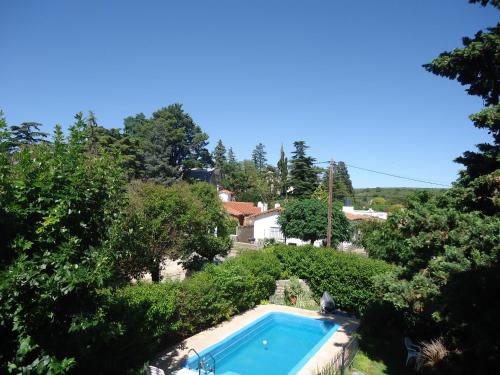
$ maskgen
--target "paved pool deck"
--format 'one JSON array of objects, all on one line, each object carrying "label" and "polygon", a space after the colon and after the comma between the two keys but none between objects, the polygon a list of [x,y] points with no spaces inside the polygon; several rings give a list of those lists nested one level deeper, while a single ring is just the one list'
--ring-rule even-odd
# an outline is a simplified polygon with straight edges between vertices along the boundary
[{"label": "paved pool deck", "polygon": [[212,328],[199,333],[186,339],[180,343],[162,352],[152,364],[164,370],[166,374],[170,374],[181,368],[188,356],[188,352],[190,348],[194,348],[199,352],[217,343],[241,328],[264,315],[271,312],[282,312],[315,318],[328,319],[334,322],[340,326],[339,328],[305,365],[299,372],[298,375],[312,375],[316,370],[321,369],[342,349],[342,345],[348,342],[352,335],[359,326],[359,322],[355,319],[347,316],[337,315],[326,317],[314,311],[279,305],[269,304],[258,306],[241,314],[235,316],[231,319],[220,324]]}]

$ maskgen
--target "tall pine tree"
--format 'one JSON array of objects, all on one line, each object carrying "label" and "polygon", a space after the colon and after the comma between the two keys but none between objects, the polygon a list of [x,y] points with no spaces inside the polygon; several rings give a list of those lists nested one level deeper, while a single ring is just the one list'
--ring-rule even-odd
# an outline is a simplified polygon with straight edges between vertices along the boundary
[{"label": "tall pine tree", "polygon": [[259,143],[255,148],[252,153],[252,159],[255,165],[255,167],[258,172],[262,172],[265,168],[267,161],[266,156],[267,152],[265,150],[265,146],[261,143]]},{"label": "tall pine tree", "polygon": [[224,166],[226,162],[226,149],[224,145],[220,139],[219,139],[213,153],[212,157],[214,161],[215,167],[218,168],[222,169]]},{"label": "tall pine tree", "polygon": [[279,182],[280,194],[285,196],[288,188],[288,159],[285,154],[284,149],[282,144],[280,151],[280,158],[277,164]]},{"label": "tall pine tree", "polygon": [[314,166],[315,158],[306,155],[306,149],[308,148],[304,141],[296,141],[294,144],[295,149],[292,153],[290,173],[290,186],[292,189],[291,195],[302,198],[310,196],[315,190],[318,184],[317,170]]}]

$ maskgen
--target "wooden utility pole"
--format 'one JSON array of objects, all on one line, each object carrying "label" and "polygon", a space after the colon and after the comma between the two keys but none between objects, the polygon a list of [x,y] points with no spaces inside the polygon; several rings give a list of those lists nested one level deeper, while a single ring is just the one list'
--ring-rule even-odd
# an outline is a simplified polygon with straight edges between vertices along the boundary
[{"label": "wooden utility pole", "polygon": [[329,186],[328,207],[328,216],[327,237],[327,247],[331,247],[332,227],[332,212],[333,194],[334,162],[333,158],[330,162],[329,175]]}]

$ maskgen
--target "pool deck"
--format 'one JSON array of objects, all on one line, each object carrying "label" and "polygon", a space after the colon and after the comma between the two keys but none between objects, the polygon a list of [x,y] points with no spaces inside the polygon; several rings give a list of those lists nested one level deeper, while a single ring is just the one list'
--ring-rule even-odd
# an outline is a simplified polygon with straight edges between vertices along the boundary
[{"label": "pool deck", "polygon": [[161,353],[153,363],[156,366],[164,370],[166,374],[170,374],[181,368],[184,362],[188,358],[187,354],[190,348],[194,348],[199,352],[217,343],[241,328],[264,315],[271,312],[282,312],[315,318],[330,319],[340,326],[339,328],[313,356],[298,373],[298,375],[310,375],[327,365],[330,360],[340,351],[343,344],[348,342],[353,332],[358,328],[359,322],[355,319],[347,316],[335,315],[326,317],[314,311],[279,305],[269,304],[258,306],[241,314],[235,316],[231,319],[209,329],[190,337]]}]

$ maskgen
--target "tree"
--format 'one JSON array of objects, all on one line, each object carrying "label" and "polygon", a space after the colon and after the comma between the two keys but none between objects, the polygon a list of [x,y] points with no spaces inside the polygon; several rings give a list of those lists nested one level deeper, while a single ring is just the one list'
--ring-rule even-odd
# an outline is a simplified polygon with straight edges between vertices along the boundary
[{"label": "tree", "polygon": [[176,183],[167,187],[158,183],[133,181],[129,189],[129,204],[121,220],[113,231],[113,248],[120,254],[122,274],[126,277],[139,278],[149,271],[154,282],[160,281],[162,264],[165,259],[180,260],[187,269],[199,269],[204,263],[213,261],[216,256],[228,254],[231,243],[229,237],[229,220],[214,187],[206,183],[188,184],[184,182]]},{"label": "tree", "polygon": [[465,165],[466,170],[462,177],[472,179],[492,172],[500,167],[500,107],[499,103],[500,87],[499,73],[500,69],[500,23],[494,27],[490,28],[486,32],[480,31],[473,38],[463,37],[464,48],[458,48],[450,52],[445,52],[441,54],[429,64],[424,65],[426,70],[435,74],[456,80],[464,86],[468,86],[467,91],[470,95],[475,95],[481,97],[485,104],[485,108],[480,112],[469,117],[477,128],[486,129],[493,137],[493,144],[485,143],[477,145],[479,152],[468,151],[454,161]]},{"label": "tree", "polygon": [[116,155],[123,167],[127,172],[129,179],[142,177],[144,172],[144,152],[140,146],[140,143],[138,139],[122,133],[120,129],[114,128],[109,129],[99,126],[95,129],[96,145],[99,147],[103,148],[108,152]]},{"label": "tree", "polygon": [[288,184],[288,160],[285,154],[284,149],[282,144],[280,151],[280,158],[277,164],[279,182],[280,194],[284,196],[287,194]]},{"label": "tree", "polygon": [[[478,152],[467,152],[456,160],[466,165],[457,184],[443,194],[431,197],[426,191],[418,193],[408,199],[408,208],[391,212],[386,222],[368,232],[363,239],[370,256],[393,262],[401,267],[397,275],[384,275],[378,280],[383,301],[391,306],[405,322],[405,330],[426,340],[441,336],[450,354],[448,361],[452,368],[447,372],[461,374],[494,372],[499,366],[498,331],[494,317],[500,314],[498,304],[491,300],[492,286],[498,284],[498,268],[500,256],[500,214],[499,123],[499,101],[500,85],[499,80],[500,24],[484,32],[478,32],[474,38],[463,38],[464,47],[442,54],[424,67],[430,72],[453,79],[468,87],[469,94],[480,96],[485,104],[485,109],[470,117],[476,127],[485,128],[493,135],[493,143],[478,145]],[[490,3],[498,8],[498,1],[473,1],[485,5]],[[484,359],[478,363],[478,356]]]},{"label": "tree", "polygon": [[124,133],[127,135],[140,137],[147,125],[148,121],[143,113],[140,113],[134,116],[130,116],[124,119]]},{"label": "tree", "polygon": [[265,150],[265,146],[261,143],[259,143],[255,148],[252,153],[252,159],[254,163],[256,170],[259,172],[263,171],[266,165],[267,161],[266,156],[267,152]]},{"label": "tree", "polygon": [[145,119],[142,114],[125,119],[126,134],[130,134],[139,139],[140,145],[144,150],[145,177],[154,181],[169,184],[181,178],[183,171],[191,168],[208,166],[212,164],[210,154],[206,147],[208,143],[208,137],[186,112],[185,114],[181,104],[174,104],[154,112],[150,119]]},{"label": "tree", "polygon": [[307,197],[311,195],[318,185],[317,176],[317,171],[313,164],[316,160],[312,157],[306,156],[306,150],[309,146],[306,146],[304,141],[296,141],[294,144],[295,150],[291,153],[293,154],[291,162],[290,175],[291,176],[289,184],[292,189],[291,195],[298,197]]},{"label": "tree", "polygon": [[[326,238],[328,215],[328,207],[326,203],[317,199],[303,199],[293,201],[286,205],[284,210],[280,215],[278,222],[285,237],[292,238],[296,238],[313,243],[315,240]],[[332,211],[332,246],[336,246],[339,242],[348,240],[350,237],[350,226],[339,205],[335,205]]]},{"label": "tree", "polygon": [[114,254],[108,252],[105,245],[110,228],[123,202],[124,173],[113,157],[105,153],[95,155],[86,151],[85,125],[77,121],[71,129],[69,139],[65,140],[58,127],[52,144],[42,142],[23,147],[7,158],[1,157],[0,187],[0,224],[2,228],[0,264],[0,337],[0,372],[61,374],[71,370],[76,373],[94,373],[99,344],[109,339],[113,333],[107,323],[106,313],[102,308],[102,289],[115,284],[114,271]]},{"label": "tree", "polygon": [[[354,191],[347,167],[343,161],[339,161],[334,163],[334,171],[333,198],[335,201],[344,202],[345,199],[354,199]],[[328,191],[329,179],[329,168],[324,171],[322,184],[323,184],[325,190]]]},{"label": "tree", "polygon": [[215,167],[222,169],[224,166],[226,162],[226,149],[224,145],[220,139],[219,140],[214,150],[212,159],[213,158],[215,165]]},{"label": "tree", "polygon": [[31,145],[40,143],[45,141],[45,138],[49,135],[46,133],[38,131],[41,125],[42,124],[34,122],[24,122],[18,126],[11,126],[10,130],[11,136],[11,145],[14,147],[19,147],[25,145]]},{"label": "tree", "polygon": [[231,146],[228,151],[227,160],[227,161],[229,164],[233,164],[237,162],[235,153],[234,152]]}]

